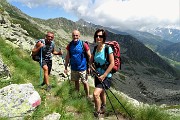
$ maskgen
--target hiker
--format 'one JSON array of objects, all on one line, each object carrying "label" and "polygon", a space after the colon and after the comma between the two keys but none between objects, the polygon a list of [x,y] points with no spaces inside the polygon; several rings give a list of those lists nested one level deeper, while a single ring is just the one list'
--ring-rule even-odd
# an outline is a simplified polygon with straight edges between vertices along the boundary
[{"label": "hiker", "polygon": [[[92,53],[91,59],[92,65],[93,67],[99,75],[100,76],[95,76],[95,88],[93,94],[95,105],[95,109],[94,116],[97,117],[101,114],[104,114],[106,105],[106,98],[105,89],[109,89],[111,84],[111,80],[112,74],[110,71],[111,71],[114,65],[114,60],[113,51],[111,47],[109,46],[108,50],[109,60],[106,60],[105,53],[105,47],[106,35],[107,37],[105,30],[101,29],[99,29],[95,32],[94,37],[94,41],[97,45],[97,47],[94,56]],[[109,61],[110,62],[106,65],[104,64],[108,62],[106,61]]]},{"label": "hiker", "polygon": [[[87,62],[90,61],[91,55],[90,49],[87,43],[83,42],[79,39],[80,37],[80,32],[78,30],[74,30],[72,33],[72,38],[73,40],[68,44],[66,48],[67,50],[67,54],[65,60],[65,68],[64,73],[67,74],[68,74],[68,72],[67,68],[68,64],[70,64],[71,74],[71,81],[74,81],[75,83],[75,91],[76,89],[79,93],[80,86],[79,81],[81,80],[82,84],[83,82],[85,93],[86,93],[86,97],[89,98],[89,88],[87,76],[90,72],[90,68],[89,67],[87,71],[88,64],[87,66]],[[85,51],[88,57],[87,59],[85,56]]]},{"label": "hiker", "polygon": [[54,33],[52,32],[47,32],[47,35],[46,33],[45,39],[41,39],[37,41],[35,46],[32,50],[32,55],[34,55],[38,54],[39,58],[41,55],[41,47],[42,49],[42,62],[41,64],[41,60],[40,58],[38,62],[39,62],[41,66],[42,63],[42,67],[44,72],[44,77],[43,81],[41,85],[42,86],[46,84],[47,86],[46,90],[49,91],[50,91],[51,87],[50,83],[49,82],[49,75],[51,71],[52,65],[52,57],[51,53],[55,55],[61,55],[64,53],[60,50],[59,52],[55,51],[54,43],[53,39],[54,41]]}]

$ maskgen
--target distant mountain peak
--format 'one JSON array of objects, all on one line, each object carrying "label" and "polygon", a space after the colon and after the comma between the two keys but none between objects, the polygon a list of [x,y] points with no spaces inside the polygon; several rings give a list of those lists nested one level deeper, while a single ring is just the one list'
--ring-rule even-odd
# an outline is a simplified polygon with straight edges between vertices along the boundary
[{"label": "distant mountain peak", "polygon": [[176,28],[174,27],[175,28],[169,26],[162,28],[163,27],[158,27],[154,29],[149,29],[145,31],[148,32],[154,35],[160,36],[161,38],[167,40],[171,42],[176,43],[180,42],[180,28],[177,29],[177,26]]}]

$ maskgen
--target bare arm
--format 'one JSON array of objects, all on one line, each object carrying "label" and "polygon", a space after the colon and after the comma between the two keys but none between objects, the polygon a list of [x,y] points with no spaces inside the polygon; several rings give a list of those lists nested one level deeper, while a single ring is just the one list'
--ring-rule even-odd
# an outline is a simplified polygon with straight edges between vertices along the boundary
[{"label": "bare arm", "polygon": [[90,49],[87,51],[88,58],[87,62],[88,60],[88,64],[90,67],[91,61],[91,54]]},{"label": "bare arm", "polygon": [[90,63],[91,65],[93,62],[94,56],[95,55],[91,54]]},{"label": "bare arm", "polygon": [[69,52],[67,49],[67,54],[65,60],[65,70],[67,70],[67,67],[69,63],[69,57],[70,59]]},{"label": "bare arm", "polygon": [[32,50],[32,55],[34,55],[38,53],[42,46],[43,48],[44,44],[40,41],[38,42],[37,42],[35,46]]},{"label": "bare arm", "polygon": [[59,52],[55,51],[55,49],[53,49],[52,54],[57,55],[62,55],[63,53],[61,49]]}]

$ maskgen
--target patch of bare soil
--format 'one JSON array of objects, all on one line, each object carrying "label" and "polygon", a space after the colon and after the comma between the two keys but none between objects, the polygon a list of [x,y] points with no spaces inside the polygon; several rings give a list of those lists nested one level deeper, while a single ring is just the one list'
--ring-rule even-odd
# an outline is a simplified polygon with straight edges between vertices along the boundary
[{"label": "patch of bare soil", "polygon": [[124,117],[123,115],[119,114],[117,116],[115,115],[105,116],[107,115],[101,114],[98,119],[101,120],[131,120],[129,119]]}]

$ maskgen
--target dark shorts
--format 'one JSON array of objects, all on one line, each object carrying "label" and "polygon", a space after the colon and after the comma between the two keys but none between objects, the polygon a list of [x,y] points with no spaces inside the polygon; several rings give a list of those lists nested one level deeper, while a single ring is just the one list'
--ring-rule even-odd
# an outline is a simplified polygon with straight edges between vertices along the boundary
[{"label": "dark shorts", "polygon": [[104,88],[102,89],[106,88],[104,89],[109,89],[111,85],[111,82],[112,78],[111,77],[107,78],[109,77],[104,78],[106,79],[101,83],[97,77],[95,77],[95,87],[98,88]]},{"label": "dark shorts", "polygon": [[[42,66],[47,65],[48,67],[48,74],[50,74],[52,67],[52,60],[42,60]],[[40,60],[39,63],[41,66]]]}]

